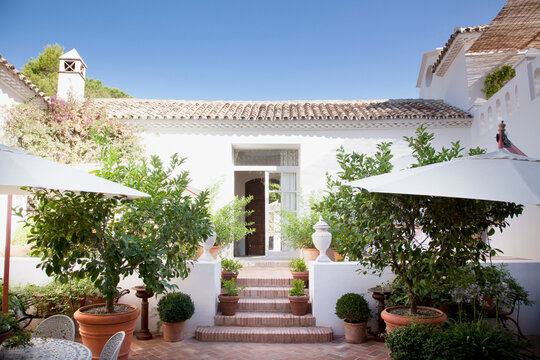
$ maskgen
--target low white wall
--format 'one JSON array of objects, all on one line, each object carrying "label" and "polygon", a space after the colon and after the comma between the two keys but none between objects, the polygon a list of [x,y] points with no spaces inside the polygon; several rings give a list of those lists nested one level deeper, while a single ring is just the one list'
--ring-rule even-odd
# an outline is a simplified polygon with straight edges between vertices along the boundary
[{"label": "low white wall", "polygon": [[[375,321],[376,303],[367,289],[383,283],[393,279],[394,275],[388,270],[380,277],[369,272],[365,275],[357,269],[363,269],[357,263],[349,262],[316,263],[312,262],[310,266],[310,296],[313,307],[313,314],[316,318],[317,326],[326,326],[331,327],[336,335],[344,335],[343,321],[335,315],[335,304],[342,295],[350,292],[363,294],[370,304],[370,308],[374,317],[368,325],[376,329]],[[505,263],[513,276],[530,294],[530,299],[536,303],[528,307],[520,306],[519,322],[522,332],[526,335],[540,335],[540,293],[540,281],[537,280],[540,273],[540,261],[506,261],[494,261],[494,264]]]},{"label": "low white wall", "polygon": [[[217,310],[217,296],[221,289],[220,276],[221,264],[217,261],[210,262],[194,262],[189,276],[185,279],[174,279],[170,281],[178,286],[178,290],[190,295],[195,305],[195,312],[191,319],[186,321],[185,330],[188,333],[194,333],[197,326],[208,325],[214,325],[214,316]],[[43,271],[35,267],[41,261],[37,258],[11,258],[10,265],[10,284],[13,285],[19,284],[23,285],[28,283],[43,284],[52,281]],[[159,318],[157,312],[157,303],[160,297],[155,296],[148,299],[149,303],[149,327],[151,332],[155,333],[157,329],[157,325]],[[122,288],[130,288],[143,283],[138,276],[134,275],[122,280],[119,285]],[[130,294],[126,295],[121,298],[121,302],[136,305],[140,308],[141,300],[135,296],[135,292],[131,290]],[[3,258],[0,258],[0,273],[3,278]],[[136,330],[140,329],[140,317],[137,321]]]},{"label": "low white wall", "polygon": [[377,328],[375,319],[377,302],[372,297],[372,293],[368,293],[368,289],[394,279],[394,276],[391,271],[385,271],[380,277],[369,273],[365,275],[360,271],[363,269],[357,262],[341,262],[321,263],[311,262],[309,275],[310,297],[312,304],[312,312],[316,319],[316,326],[322,326],[331,327],[335,335],[344,335],[344,329],[343,320],[339,318],[335,315],[335,306],[338,299],[343,295],[347,293],[358,293],[363,295],[369,303],[373,318],[368,324],[374,331]]}]

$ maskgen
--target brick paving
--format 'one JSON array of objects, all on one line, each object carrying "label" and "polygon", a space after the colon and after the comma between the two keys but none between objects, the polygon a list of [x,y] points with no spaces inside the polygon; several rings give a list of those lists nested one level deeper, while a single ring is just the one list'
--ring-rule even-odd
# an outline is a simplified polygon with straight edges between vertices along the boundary
[{"label": "brick paving", "polygon": [[343,337],[336,336],[332,342],[311,344],[302,343],[298,344],[241,343],[223,342],[200,342],[191,335],[187,335],[183,341],[173,343],[165,342],[160,336],[148,341],[133,340],[130,356],[130,360],[154,360],[161,359],[165,360],[180,359],[223,359],[230,360],[243,359],[266,360],[297,359],[301,358],[306,360],[331,359],[349,359],[354,360],[359,359],[382,360],[390,359],[389,352],[383,343],[369,341],[363,344],[347,344]]}]

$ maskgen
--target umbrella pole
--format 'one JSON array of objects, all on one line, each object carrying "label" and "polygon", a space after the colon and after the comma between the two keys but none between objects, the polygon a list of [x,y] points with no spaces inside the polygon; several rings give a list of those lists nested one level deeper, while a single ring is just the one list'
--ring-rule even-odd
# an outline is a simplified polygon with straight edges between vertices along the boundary
[{"label": "umbrella pole", "polygon": [[7,208],[7,214],[6,239],[4,257],[4,268],[3,283],[2,312],[7,314],[8,310],[8,303],[9,281],[10,253],[11,238],[11,234],[12,202],[12,194],[8,195]]}]

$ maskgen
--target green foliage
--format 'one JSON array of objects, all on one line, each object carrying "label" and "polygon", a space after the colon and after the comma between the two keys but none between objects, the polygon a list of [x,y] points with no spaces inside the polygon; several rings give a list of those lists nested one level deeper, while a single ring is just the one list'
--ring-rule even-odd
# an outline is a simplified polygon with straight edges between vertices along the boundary
[{"label": "green foliage", "polygon": [[184,321],[190,319],[194,313],[195,309],[194,303],[189,295],[181,292],[176,292],[172,293],[169,293],[165,295],[159,300],[157,308],[161,322],[174,323]]},{"label": "green foliage", "polygon": [[351,293],[347,293],[340,297],[336,303],[335,312],[337,316],[347,322],[352,323],[360,323],[368,321],[371,317],[371,313],[367,302],[363,296],[359,294]]},{"label": "green foliage", "polygon": [[[378,274],[388,267],[407,285],[407,301],[412,313],[416,315],[416,306],[420,298],[429,291],[432,283],[442,278],[455,269],[469,263],[476,266],[497,252],[477,235],[490,228],[490,236],[496,228],[502,231],[507,225],[507,218],[521,214],[523,207],[512,203],[506,203],[453,198],[372,193],[343,184],[366,177],[386,173],[392,169],[390,143],[381,143],[375,156],[354,153],[348,154],[342,149],[338,150],[337,159],[341,169],[336,178],[327,177],[328,193],[315,209],[328,212],[330,225],[334,228],[337,248],[340,253],[347,253],[351,259],[357,260],[368,269]],[[405,138],[417,161],[415,167],[460,157],[462,150],[458,142],[452,143],[452,148],[436,151],[431,144],[434,135],[427,133],[425,127],[420,127],[413,138]],[[478,153],[479,149],[473,149],[469,153]],[[418,234],[417,229],[422,229],[423,234]]]},{"label": "green foliage", "polygon": [[22,73],[35,85],[48,96],[56,96],[57,90],[59,63],[59,58],[64,52],[64,48],[58,44],[51,45],[49,44],[43,48],[43,52],[38,55],[37,58],[32,58],[23,66]]},{"label": "green foliage", "polygon": [[[223,280],[222,278],[221,283],[222,281],[222,286],[224,290],[224,295],[229,296],[238,296],[239,288],[238,290],[237,285],[234,279],[228,280]],[[240,290],[243,290],[246,286],[242,286]]]},{"label": "green foliage", "polygon": [[247,235],[255,232],[255,228],[247,228],[253,224],[253,222],[246,222],[245,218],[254,212],[252,210],[248,211],[243,208],[254,198],[251,196],[238,198],[236,195],[233,200],[218,210],[210,217],[214,226],[214,230],[216,234],[216,246],[224,246],[241,239]]},{"label": "green foliage", "polygon": [[441,359],[439,360],[453,359],[457,360],[480,359],[525,359],[530,357],[525,353],[526,345],[523,341],[518,340],[511,332],[498,325],[492,326],[483,321],[476,322],[454,323],[443,329],[431,326],[414,323],[406,327],[394,329],[390,334],[386,335],[386,346],[390,349],[392,359],[404,360]]},{"label": "green foliage", "polygon": [[505,65],[491,73],[486,75],[486,77],[482,91],[486,95],[486,99],[488,99],[496,93],[509,81],[516,75],[515,70],[509,65]]},{"label": "green foliage", "polygon": [[294,279],[296,280],[293,280],[292,287],[288,292],[290,296],[304,296],[305,294],[305,289],[304,291],[305,285],[304,281],[298,279]]},{"label": "green foliage", "polygon": [[106,142],[108,146],[117,150],[124,159],[136,159],[142,154],[142,149],[138,142],[138,137],[133,128],[117,120],[109,120],[103,109],[96,106],[90,99],[80,103],[72,101],[68,102],[52,97],[49,109],[42,110],[31,104],[20,104],[9,109],[7,119],[3,127],[4,135],[9,145],[24,149],[46,158],[63,163],[87,163],[97,161],[100,154],[100,145]]},{"label": "green foliage", "polygon": [[30,345],[31,333],[23,330],[19,325],[19,323],[13,314],[8,314],[0,313],[0,333],[3,333],[13,329],[12,335],[2,343],[3,347],[11,348],[21,346],[26,346]]},{"label": "green foliage", "polygon": [[91,78],[87,78],[85,84],[85,97],[92,98],[131,98],[133,97],[123,91],[116,88],[113,88],[103,85],[101,80]]},{"label": "green foliage", "polygon": [[[29,78],[34,84],[48,96],[52,97],[57,95],[58,72],[60,60],[59,59],[64,52],[64,47],[57,44],[51,45],[44,46],[43,52],[39,54],[37,58],[30,59],[23,67],[23,74]],[[101,80],[87,78],[85,85],[85,97],[96,98],[130,98],[131,96],[124,92],[116,88],[111,88],[102,84]]]},{"label": "green foliage", "polygon": [[122,277],[131,275],[136,271],[146,287],[156,293],[161,293],[176,286],[167,282],[173,277],[186,278],[189,274],[189,259],[194,258],[199,246],[199,240],[210,236],[210,223],[207,208],[207,193],[203,192],[195,199],[183,194],[188,184],[188,171],[176,172],[185,159],[173,155],[167,168],[156,155],[150,161],[142,160],[121,165],[118,153],[106,153],[110,156],[103,158],[103,166],[98,175],[144,192],[152,197],[130,200],[118,197],[106,198],[100,194],[63,192],[48,190],[33,190],[34,201],[30,202],[29,215],[26,222],[31,229],[30,242],[33,246],[33,255],[41,257],[40,267],[50,276],[54,275],[60,282],[67,282],[69,278],[90,278],[95,287],[101,290],[107,300],[107,312],[113,312],[113,300],[118,294],[117,286]]},{"label": "green foliage", "polygon": [[314,232],[313,226],[317,223],[319,217],[317,213],[313,212],[300,216],[293,212],[284,210],[282,213],[281,229],[284,242],[296,249],[306,248],[310,249],[314,249],[315,247],[312,240],[312,235]]},{"label": "green foliage", "polygon": [[288,265],[291,271],[296,272],[304,272],[308,271],[307,266],[304,259],[302,258],[293,258]]},{"label": "green foliage", "polygon": [[239,262],[233,259],[230,259],[225,258],[221,259],[221,265],[222,271],[229,271],[235,273],[243,267]]},{"label": "green foliage", "polygon": [[24,246],[28,244],[29,229],[26,227],[18,227],[13,233],[12,237],[11,242],[14,245],[20,246]]}]

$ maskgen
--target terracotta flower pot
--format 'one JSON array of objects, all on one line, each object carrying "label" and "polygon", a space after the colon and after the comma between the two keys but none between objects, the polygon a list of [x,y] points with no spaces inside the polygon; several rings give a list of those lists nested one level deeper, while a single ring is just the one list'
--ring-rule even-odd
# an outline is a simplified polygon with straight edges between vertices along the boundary
[{"label": "terracotta flower pot", "polygon": [[185,320],[180,322],[170,323],[166,322],[162,322],[163,336],[163,340],[170,342],[175,342],[183,340],[184,336],[184,330]]},{"label": "terracotta flower pot", "polygon": [[102,350],[105,344],[113,334],[119,331],[125,331],[126,335],[121,348],[118,359],[127,359],[129,354],[134,328],[135,330],[136,321],[140,313],[139,308],[133,305],[125,304],[117,304],[129,306],[132,310],[123,313],[103,314],[89,314],[82,311],[89,308],[103,306],[102,304],[85,306],[79,309],[75,312],[74,317],[79,325],[79,330],[83,344],[89,348],[93,355],[92,360],[98,360]]},{"label": "terracotta flower pot", "polygon": [[444,323],[447,319],[447,315],[442,311],[438,309],[430,307],[418,306],[417,309],[426,309],[434,312],[436,315],[427,317],[425,316],[421,317],[417,316],[412,317],[407,315],[400,315],[390,312],[394,309],[401,308],[407,308],[403,306],[397,306],[395,307],[390,307],[384,310],[381,314],[381,318],[385,321],[386,325],[386,329],[387,333],[391,333],[394,328],[404,327],[412,323],[430,324],[439,325]]},{"label": "terracotta flower pot", "polygon": [[219,253],[220,247],[218,246],[213,246],[210,250],[210,254],[212,255],[214,259],[217,259]]},{"label": "terracotta flower pot", "polygon": [[306,288],[310,287],[309,286],[309,271],[301,272],[295,272],[291,271],[291,272],[293,279],[295,279],[302,280],[304,283]]},{"label": "terracotta flower pot", "polygon": [[236,279],[238,275],[238,271],[236,272],[226,271],[222,271],[222,279],[226,281],[233,279],[237,280]]},{"label": "terracotta flower pot", "polygon": [[13,328],[10,328],[9,330],[2,333],[0,333],[0,344],[5,340],[11,336],[13,332]]},{"label": "terracotta flower pot", "polygon": [[367,322],[357,323],[351,323],[344,321],[345,332],[345,336],[346,342],[356,344],[363,343],[367,340],[366,327]]},{"label": "terracotta flower pot", "polygon": [[225,295],[221,294],[223,295],[218,295],[218,298],[220,302],[220,307],[222,315],[228,316],[232,316],[235,315],[237,309],[237,305],[240,297],[238,296],[231,296]]},{"label": "terracotta flower pot", "polygon": [[292,314],[294,315],[301,316],[306,315],[307,311],[309,297],[308,295],[300,296],[292,296],[288,295],[288,298],[290,302]]},{"label": "terracotta flower pot", "polygon": [[314,261],[320,255],[319,250],[315,249],[303,248],[302,251],[303,257],[306,262],[310,261]]}]

